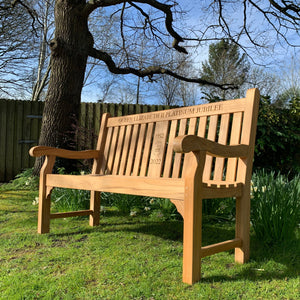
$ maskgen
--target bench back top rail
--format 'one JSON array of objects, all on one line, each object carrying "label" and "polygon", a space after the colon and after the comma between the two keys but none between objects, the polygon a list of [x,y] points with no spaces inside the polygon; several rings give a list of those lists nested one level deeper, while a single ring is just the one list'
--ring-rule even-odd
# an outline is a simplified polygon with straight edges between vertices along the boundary
[{"label": "bench back top rail", "polygon": [[[226,145],[232,145],[245,144],[250,146],[250,152],[254,150],[255,131],[259,100],[259,94],[257,89],[252,89],[247,92],[246,98],[225,101],[208,104],[187,107],[120,117],[111,117],[107,114],[103,116],[97,147],[100,152],[99,159],[94,162],[93,174],[109,174],[118,175],[175,178],[181,178],[188,166],[185,162],[185,154],[173,152],[173,139],[178,136],[189,134],[196,135]],[[252,162],[251,152],[248,158],[223,158],[207,155],[203,177],[204,180],[227,181],[244,181],[248,171],[245,166]]]}]

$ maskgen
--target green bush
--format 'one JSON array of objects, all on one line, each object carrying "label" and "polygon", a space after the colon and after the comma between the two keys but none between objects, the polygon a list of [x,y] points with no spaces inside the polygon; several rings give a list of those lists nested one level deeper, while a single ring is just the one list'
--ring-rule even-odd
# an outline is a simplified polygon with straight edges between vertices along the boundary
[{"label": "green bush", "polygon": [[295,235],[295,231],[300,221],[300,176],[295,176],[290,182],[285,175],[279,174],[275,175],[275,172],[267,173],[264,170],[253,175],[252,196],[251,207],[252,205],[251,218],[253,228],[258,239],[269,245],[279,244],[283,242],[288,242],[294,239]]},{"label": "green bush", "polygon": [[8,183],[1,185],[1,190],[36,190],[38,189],[39,181],[39,177],[34,176],[32,173],[33,173],[33,169],[31,168],[25,170],[16,176],[14,180],[13,180]]},{"label": "green bush", "polygon": [[264,169],[266,170],[279,172],[283,174],[288,174],[292,177],[300,172],[300,158],[299,154],[300,142],[300,109],[296,102],[288,108],[279,108],[270,103],[270,99],[266,96],[261,98],[259,113],[257,128],[257,134],[255,150],[254,167],[255,170]]}]

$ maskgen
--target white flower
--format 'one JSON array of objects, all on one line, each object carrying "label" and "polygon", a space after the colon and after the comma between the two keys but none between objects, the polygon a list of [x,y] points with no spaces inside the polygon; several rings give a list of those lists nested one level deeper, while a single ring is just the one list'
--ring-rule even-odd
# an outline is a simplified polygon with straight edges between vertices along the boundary
[{"label": "white flower", "polygon": [[149,202],[150,204],[154,204],[155,200],[152,198]]},{"label": "white flower", "polygon": [[32,203],[32,205],[38,205],[39,201],[39,198],[37,197],[36,196]]},{"label": "white flower", "polygon": [[144,210],[146,211],[150,211],[152,209],[149,207],[145,207]]},{"label": "white flower", "polygon": [[257,192],[258,188],[257,187],[253,187],[253,191],[256,192]]},{"label": "white flower", "polygon": [[265,192],[267,187],[265,186],[262,187],[262,192],[264,193]]},{"label": "white flower", "polygon": [[137,212],[135,211],[131,211],[130,214],[130,216],[136,216],[137,214]]},{"label": "white flower", "polygon": [[81,176],[82,175],[85,175],[85,171],[80,171]]}]

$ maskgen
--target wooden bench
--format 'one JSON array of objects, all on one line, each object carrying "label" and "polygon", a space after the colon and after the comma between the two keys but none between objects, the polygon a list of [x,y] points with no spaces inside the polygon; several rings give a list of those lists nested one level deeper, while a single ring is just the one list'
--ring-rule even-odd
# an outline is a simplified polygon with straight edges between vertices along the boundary
[{"label": "wooden bench", "polygon": [[[118,117],[111,117],[107,114],[103,114],[96,150],[72,151],[41,146],[31,148],[30,156],[45,156],[45,161],[40,174],[38,225],[38,233],[48,233],[50,226],[50,219],[86,215],[90,215],[90,226],[99,225],[100,205],[100,191],[168,198],[175,204],[184,221],[183,254],[183,282],[191,284],[201,279],[201,258],[218,252],[235,249],[235,262],[244,263],[249,257],[250,201],[250,186],[259,100],[259,93],[257,89],[249,89],[245,98],[214,103],[154,112]],[[233,239],[205,247],[201,247],[202,217],[202,199],[236,197],[236,233]],[[90,209],[84,211],[57,213],[50,213],[50,195],[53,187],[91,190]],[[91,175],[65,175],[51,174],[56,157],[75,159],[94,159]]]}]

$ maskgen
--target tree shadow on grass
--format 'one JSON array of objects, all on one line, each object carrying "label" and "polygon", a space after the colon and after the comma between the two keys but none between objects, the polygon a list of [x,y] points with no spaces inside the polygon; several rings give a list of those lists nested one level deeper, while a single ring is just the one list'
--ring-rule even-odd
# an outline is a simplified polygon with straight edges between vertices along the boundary
[{"label": "tree shadow on grass", "polygon": [[[204,275],[201,282],[207,282],[211,283],[216,282],[245,280],[256,281],[272,280],[275,279],[284,280],[287,278],[295,278],[299,275],[300,265],[298,257],[299,255],[300,244],[299,239],[295,242],[287,246],[268,248],[260,241],[256,240],[254,236],[251,236],[251,251],[250,262],[244,265],[241,270],[232,275],[220,275],[208,276]],[[183,239],[183,223],[181,220],[173,221],[140,221],[134,218],[132,219],[125,218],[119,222],[103,222],[97,227],[93,227],[75,230],[62,233],[50,234],[50,236],[60,237],[101,232],[107,233],[110,232],[131,232],[145,234],[159,237],[166,240],[175,241],[182,243]],[[233,224],[203,224],[202,236],[203,246],[212,244],[234,238],[235,232]],[[273,271],[264,270],[259,267],[267,262],[273,262],[285,265],[278,270],[274,266]],[[232,260],[226,265],[224,265],[224,269],[235,265],[233,255]],[[233,249],[229,253],[233,253]],[[272,267],[268,269],[272,270]]]},{"label": "tree shadow on grass", "polygon": [[[256,281],[261,281],[274,279],[285,280],[298,277],[299,276],[300,264],[299,257],[300,241],[299,239],[286,245],[279,245],[269,248],[265,247],[267,246],[260,241],[258,241],[252,234],[251,239],[251,254],[249,263],[244,265],[241,271],[238,271],[236,275],[230,276],[225,275],[204,277],[200,282],[214,282],[247,280]],[[183,221],[166,221],[164,222],[153,222],[127,228],[126,231],[154,235],[164,239],[182,242],[183,238]],[[203,246],[212,244],[234,238],[235,234],[234,224],[224,224],[203,224],[202,237]],[[280,268],[280,270],[275,266],[265,270],[260,268],[261,265],[272,261],[285,266]],[[224,265],[224,269],[230,267],[231,263],[227,265]],[[232,255],[232,265],[234,265],[234,255]],[[233,254],[234,250],[228,251]]]}]

